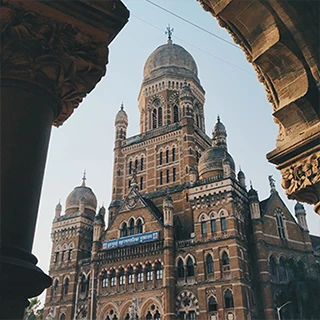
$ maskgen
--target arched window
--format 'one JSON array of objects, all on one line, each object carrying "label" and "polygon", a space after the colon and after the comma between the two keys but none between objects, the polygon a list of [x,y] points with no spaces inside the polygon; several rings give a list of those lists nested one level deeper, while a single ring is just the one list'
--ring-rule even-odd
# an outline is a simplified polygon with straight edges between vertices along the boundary
[{"label": "arched window", "polygon": [[230,264],[230,262],[228,254],[224,251],[222,255],[222,265],[225,266]]},{"label": "arched window", "polygon": [[178,107],[176,104],[173,109],[174,119],[173,123],[174,122],[178,122],[179,120],[179,112]]},{"label": "arched window", "polygon": [[160,262],[156,262],[155,265],[156,279],[158,280],[163,278],[163,273],[162,264]]},{"label": "arched window", "polygon": [[54,263],[57,263],[59,259],[59,252],[55,252],[54,259]]},{"label": "arched window", "polygon": [[216,222],[216,220],[211,220],[211,232],[214,233],[217,231]]},{"label": "arched window", "polygon": [[187,275],[188,277],[193,276],[194,276],[194,264],[192,259],[190,258],[192,257],[188,257],[187,262]]},{"label": "arched window", "polygon": [[66,278],[64,283],[64,287],[63,292],[64,294],[68,294],[69,284],[69,278]]},{"label": "arched window", "polygon": [[208,311],[210,312],[217,311],[217,303],[215,297],[211,296],[208,301]]},{"label": "arched window", "polygon": [[134,282],[134,270],[132,266],[128,269],[128,282],[129,284],[133,284]]},{"label": "arched window", "polygon": [[140,190],[143,190],[143,177],[140,177]]},{"label": "arched window", "polygon": [[169,163],[169,150],[166,150],[166,163]]},{"label": "arched window", "polygon": [[172,178],[174,182],[175,180],[176,182],[176,168],[173,168]]},{"label": "arched window", "polygon": [[282,281],[286,281],[287,279],[286,266],[286,262],[284,258],[282,256],[279,261],[279,280]]},{"label": "arched window", "polygon": [[158,310],[157,310],[155,314],[154,315],[154,320],[160,320],[161,318],[161,316]]},{"label": "arched window", "polygon": [[269,273],[273,276],[277,276],[277,267],[275,259],[273,255],[272,254],[269,260]]},{"label": "arched window", "polygon": [[221,230],[223,231],[227,229],[226,222],[226,218],[222,218],[220,219],[221,225]]},{"label": "arched window", "polygon": [[199,127],[200,127],[199,116],[200,115],[196,114],[196,126]]},{"label": "arched window", "polygon": [[162,125],[162,107],[159,107],[158,110],[158,127],[161,127]]},{"label": "arched window", "polygon": [[213,259],[211,255],[212,254],[208,254],[206,258],[206,265],[207,273],[210,274],[214,272],[214,264]]},{"label": "arched window", "polygon": [[65,314],[63,314],[60,316],[60,320],[65,320],[66,318]]},{"label": "arched window", "polygon": [[279,213],[277,214],[276,215],[276,220],[278,232],[280,238],[282,239],[286,239],[284,227],[284,223],[282,215]]},{"label": "arched window", "polygon": [[120,237],[126,237],[128,235],[127,224],[125,223],[123,223],[122,229],[120,231]]},{"label": "arched window", "polygon": [[112,287],[116,286],[116,271],[117,270],[113,269],[110,274],[110,286]]},{"label": "arched window", "polygon": [[287,262],[287,273],[289,281],[293,280],[295,278],[294,271],[295,262],[293,258],[290,258]]},{"label": "arched window", "polygon": [[224,294],[224,300],[225,308],[233,308],[234,306],[233,294],[231,290],[227,289]]},{"label": "arched window", "polygon": [[147,281],[151,281],[153,280],[153,276],[152,267],[151,263],[148,263],[146,267],[146,279]]},{"label": "arched window", "polygon": [[132,161],[130,161],[129,164],[129,174],[133,173],[132,172]]},{"label": "arched window", "polygon": [[137,222],[137,233],[139,234],[143,233],[143,225],[141,219],[138,219]]},{"label": "arched window", "polygon": [[140,266],[137,268],[137,282],[139,283],[143,282],[143,270],[142,265],[138,265]]},{"label": "arched window", "polygon": [[178,276],[180,278],[184,278],[184,267],[183,260],[180,258],[179,258],[177,266]]},{"label": "arched window", "polygon": [[128,312],[124,320],[130,320],[130,316]]},{"label": "arched window", "polygon": [[207,234],[206,221],[202,221],[201,223],[201,227],[202,235],[206,235]]},{"label": "arched window", "polygon": [[68,252],[68,259],[69,261],[72,260],[72,251],[74,250],[70,249]]},{"label": "arched window", "polygon": [[136,159],[135,162],[135,168],[137,171],[138,167],[138,159]]},{"label": "arched window", "polygon": [[102,280],[102,288],[106,288],[108,285],[108,275],[106,271],[103,273]]},{"label": "arched window", "polygon": [[153,109],[152,114],[152,127],[154,130],[157,126],[157,110],[155,109]]},{"label": "arched window", "polygon": [[170,181],[170,171],[168,168],[166,171],[166,182],[169,183]]},{"label": "arched window", "polygon": [[119,285],[124,285],[125,283],[125,275],[124,268],[121,268],[119,272]]},{"label": "arched window", "polygon": [[144,158],[142,157],[140,161],[140,167],[141,171],[144,170]]},{"label": "arched window", "polygon": [[121,127],[120,132],[120,139],[124,138],[123,137],[123,129]]},{"label": "arched window", "polygon": [[159,162],[161,166],[163,163],[163,152],[161,151],[159,155]]},{"label": "arched window", "polygon": [[172,160],[174,163],[175,159],[175,148],[173,148],[172,151]]},{"label": "arched window", "polygon": [[59,283],[58,279],[56,279],[54,283],[53,290],[53,296],[54,298],[56,294],[58,289]]},{"label": "arched window", "polygon": [[148,311],[148,314],[146,316],[146,320],[152,320],[152,315],[150,311]]},{"label": "arched window", "polygon": [[160,175],[160,185],[164,184],[163,183],[163,173],[161,170]]},{"label": "arched window", "polygon": [[61,261],[64,261],[65,259],[66,251],[65,250],[62,252],[62,256]]},{"label": "arched window", "polygon": [[85,275],[83,275],[81,276],[80,285],[80,292],[82,293],[86,292],[87,283]]},{"label": "arched window", "polygon": [[131,218],[129,222],[129,235],[134,235],[134,220]]}]

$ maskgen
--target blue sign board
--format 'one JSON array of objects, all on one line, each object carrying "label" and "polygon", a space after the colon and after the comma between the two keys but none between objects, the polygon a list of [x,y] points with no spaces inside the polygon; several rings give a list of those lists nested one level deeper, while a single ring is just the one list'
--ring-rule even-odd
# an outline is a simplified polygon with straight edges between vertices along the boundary
[{"label": "blue sign board", "polygon": [[159,231],[153,231],[155,232],[150,232],[142,234],[125,237],[118,239],[110,240],[102,243],[102,249],[113,249],[113,248],[129,246],[134,245],[141,243],[149,242],[157,240],[159,240]]}]

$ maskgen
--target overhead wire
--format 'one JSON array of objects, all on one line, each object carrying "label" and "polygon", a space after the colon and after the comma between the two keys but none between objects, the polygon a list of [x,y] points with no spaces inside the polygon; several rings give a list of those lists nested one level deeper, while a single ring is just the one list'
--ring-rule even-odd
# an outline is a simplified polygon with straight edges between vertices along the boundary
[{"label": "overhead wire", "polygon": [[240,49],[239,46],[238,46],[231,42],[223,38],[204,28],[198,25],[179,15],[157,4],[149,0],[144,0],[147,2],[174,16],[195,27],[203,31],[220,40],[238,49]]},{"label": "overhead wire", "polygon": [[[252,76],[254,76],[254,74],[253,73],[246,70],[225,60],[206,51],[184,40],[176,36],[175,37],[175,38],[183,43],[184,43],[216,59],[233,67]],[[131,13],[131,17],[132,16],[154,28],[162,32],[164,31],[162,29],[147,21]]]}]

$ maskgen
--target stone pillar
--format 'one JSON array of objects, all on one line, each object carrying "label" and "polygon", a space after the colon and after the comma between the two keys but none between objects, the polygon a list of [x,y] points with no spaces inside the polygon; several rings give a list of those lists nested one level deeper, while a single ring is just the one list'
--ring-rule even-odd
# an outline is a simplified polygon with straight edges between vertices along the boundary
[{"label": "stone pillar", "polygon": [[3,0],[0,7],[1,31],[1,168],[0,280],[0,319],[21,319],[29,298],[40,294],[43,290],[51,285],[51,278],[46,275],[36,266],[38,260],[31,253],[37,216],[38,207],[52,123],[58,127],[67,119],[82,100],[93,88],[105,73],[108,51],[107,46],[126,23],[128,16],[128,12],[121,2],[99,2],[92,5],[77,1],[58,2],[54,1],[35,1]]}]

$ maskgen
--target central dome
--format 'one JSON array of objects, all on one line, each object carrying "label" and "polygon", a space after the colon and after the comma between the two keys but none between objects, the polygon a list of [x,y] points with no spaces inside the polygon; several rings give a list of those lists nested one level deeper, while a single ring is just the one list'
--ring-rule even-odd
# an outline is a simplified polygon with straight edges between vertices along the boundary
[{"label": "central dome", "polygon": [[196,62],[189,52],[182,47],[176,44],[168,43],[159,47],[151,53],[146,62],[144,68],[144,80],[148,80],[156,78],[163,75],[173,75],[178,76],[195,78],[199,82],[197,75],[198,74]]}]

